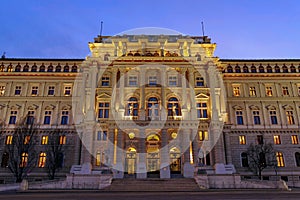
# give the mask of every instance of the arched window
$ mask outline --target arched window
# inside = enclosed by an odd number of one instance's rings
[[[0,66],[0,72],[4,72],[4,68],[5,68],[3,64]]]
[[[261,64],[259,67],[259,71],[260,73],[264,73],[264,68]]]
[[[294,65],[292,64],[290,67],[290,72],[292,73],[296,73],[296,69]]]
[[[233,69],[231,65],[228,65],[227,70],[228,73],[233,73]]]
[[[126,116],[138,116],[138,101],[136,97],[130,97],[128,100],[126,112]]]
[[[47,69],[47,72],[53,72],[53,66],[50,64]]]
[[[20,64],[18,64],[15,69],[15,72],[20,72],[21,71],[21,67]]]
[[[269,64],[267,67],[267,73],[272,73],[272,68]]]
[[[298,67],[298,72],[300,72],[300,64]]]
[[[275,73],[280,73],[280,68],[277,64],[275,67]]]
[[[45,67],[43,63],[40,67],[39,71],[41,72],[45,72]]]
[[[181,111],[178,100],[176,97],[171,97],[170,99],[169,97],[168,104],[168,116],[181,116]]]
[[[235,72],[237,73],[241,73],[241,69],[239,65],[236,65],[235,68]]]
[[[155,97],[151,97],[148,99],[147,110],[147,114],[149,119],[154,119],[158,117],[159,115],[159,108],[158,99]]]
[[[248,156],[246,152],[242,152],[244,153],[241,153],[241,163],[242,167],[249,167]]]
[[[284,167],[285,165],[284,161],[283,154],[282,152],[276,152],[277,166],[280,167]]]
[[[256,67],[253,65],[251,67],[251,73],[256,73],[257,71]]]
[[[134,56],[141,56],[140,53],[136,52],[135,54],[134,52]]]
[[[37,72],[37,68],[36,64],[34,64],[31,69],[31,72]]]
[[[9,155],[7,152],[4,152],[2,156],[2,158],[1,167],[4,168],[8,167]]]
[[[300,153],[298,152],[296,152],[295,155],[296,166],[299,167],[300,167]]]
[[[63,69],[63,72],[69,72],[69,66],[67,65],[65,65]]]
[[[288,69],[287,66],[283,65],[282,69],[283,71],[283,73],[288,73]]]
[[[41,152],[39,155],[38,163],[38,167],[40,168],[44,168],[46,163],[46,153],[45,152]]]
[[[104,61],[109,61],[110,54],[106,53],[104,56]]]
[[[77,72],[77,66],[75,65],[73,65],[71,71],[72,72]]]
[[[23,68],[23,72],[28,72],[29,71],[29,67],[27,63]]]
[[[243,71],[244,73],[248,73],[249,71],[248,67],[245,65],[243,67]]]
[[[26,167],[28,160],[28,153],[24,152],[21,154],[21,159],[20,166],[21,168]]]
[[[55,69],[55,72],[61,72],[61,66],[58,64]]]

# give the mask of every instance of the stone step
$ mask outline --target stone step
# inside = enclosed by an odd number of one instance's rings
[[[161,179],[157,178],[159,179],[114,179],[109,187],[108,187],[103,190],[112,191],[199,191],[200,189],[194,179],[181,178],[179,179]]]

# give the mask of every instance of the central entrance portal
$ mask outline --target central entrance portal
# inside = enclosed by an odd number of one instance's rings
[[[160,151],[159,153],[160,145],[160,140],[158,135],[154,134],[147,136],[147,176],[150,177],[159,177],[160,163]]]
[[[171,150],[170,148],[170,169],[172,174],[180,174],[181,172],[181,153],[179,149],[175,147],[174,146]]]
[[[126,155],[126,163],[125,167],[126,165],[125,173],[129,174],[127,175],[130,176],[135,176],[136,170],[136,157],[137,159],[136,153],[136,149],[131,147],[127,150]]]

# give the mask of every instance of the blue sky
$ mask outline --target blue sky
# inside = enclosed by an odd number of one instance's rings
[[[1,24],[0,29],[0,54],[5,51],[7,57],[44,58],[83,58],[89,54],[88,45],[99,33],[100,21],[104,21],[103,35],[114,35],[130,29],[144,27],[159,27],[173,29],[188,35],[202,35],[201,28],[201,20],[205,25],[205,34],[212,38],[212,42],[218,43],[215,55],[222,58],[300,58],[300,1],[296,0],[217,0],[174,0],[170,1],[156,0],[147,1],[139,0],[51,0],[8,0],[1,2],[0,9]]]

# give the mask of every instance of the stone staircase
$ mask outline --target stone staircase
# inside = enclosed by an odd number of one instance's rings
[[[147,179],[114,179],[109,187],[103,189],[103,190],[108,191],[158,191],[156,192],[163,191],[175,191],[173,192],[183,191],[187,192],[188,191],[200,191],[200,189],[194,179],[183,178],[169,179],[149,178]]]

